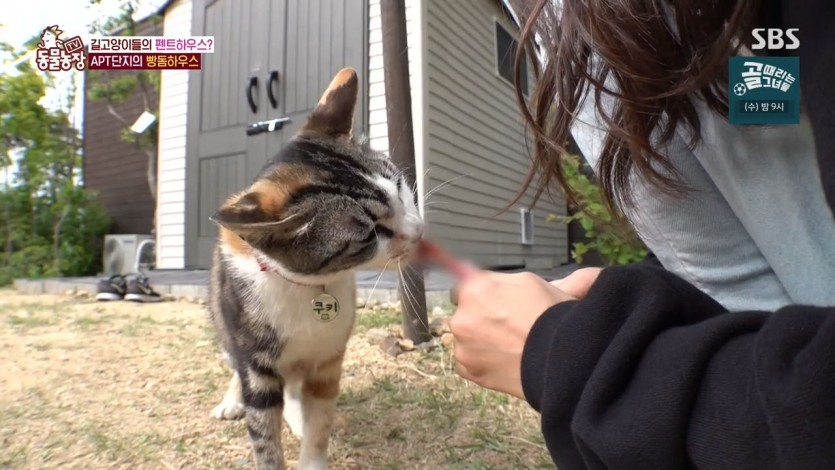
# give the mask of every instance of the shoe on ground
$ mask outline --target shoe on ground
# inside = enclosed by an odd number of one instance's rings
[[[124,276],[120,275],[114,275],[107,279],[100,280],[97,285],[95,297],[97,301],[113,301],[122,300],[125,296],[127,289],[127,282]]]
[[[140,276],[130,280],[127,285],[127,292],[124,298],[126,300],[138,302],[158,302],[162,300],[161,295],[153,290],[149,283],[148,277]]]

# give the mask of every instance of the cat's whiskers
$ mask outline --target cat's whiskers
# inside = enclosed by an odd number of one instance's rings
[[[405,166],[398,168],[398,169],[390,179],[394,181],[400,178],[404,175],[407,170],[411,168],[411,166]]]
[[[398,271],[403,289],[403,293],[406,294],[406,301],[407,299],[412,310],[414,310],[415,305],[410,291],[408,287],[408,283],[405,282],[403,273],[402,271],[401,262],[398,258]]]
[[[404,123],[403,126],[397,136],[397,139],[394,144],[391,148],[389,155],[393,154],[395,153],[397,148],[400,143],[406,129],[408,123]]]
[[[417,299],[415,295],[411,291],[408,286],[408,283],[402,282],[406,296],[412,310],[414,311],[416,308]],[[404,277],[401,260],[398,258],[398,270],[402,281]],[[419,317],[417,318],[421,321],[421,325],[428,329],[428,324]],[[415,268],[407,264],[407,267]],[[417,272],[417,270],[414,271]]]
[[[391,259],[387,260],[384,266],[381,270],[379,275],[373,286],[371,291],[366,300],[366,303],[371,300],[376,289],[387,267],[391,261]]]
[[[417,194],[417,186],[418,182],[416,177],[415,179],[412,183],[412,194]],[[426,178],[431,169],[432,168],[427,168],[424,173],[423,176],[424,180],[426,180]],[[424,200],[425,202],[425,197]]]
[[[424,195],[424,203],[427,201],[429,197],[444,187],[460,179],[471,175],[460,175],[449,179],[437,185]]]
[[[432,169],[433,168],[429,167],[425,170],[423,177],[424,181],[428,181],[428,175]],[[417,179],[414,180],[412,191],[413,189],[413,194],[417,194]],[[424,194],[423,203],[427,202],[427,198]]]

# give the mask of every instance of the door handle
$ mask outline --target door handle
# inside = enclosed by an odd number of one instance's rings
[[[273,70],[270,74],[267,85],[267,92],[268,98],[273,108],[276,109],[279,103],[275,93],[274,92],[274,88],[279,82],[279,73],[277,70]]]
[[[258,85],[258,79],[256,76],[252,76],[249,81],[248,85],[246,89],[246,97],[250,108],[253,114],[257,112],[257,105],[253,96],[253,88],[257,89]]]
[[[257,135],[266,132],[272,132],[281,129],[284,125],[286,123],[290,122],[290,118],[284,117],[269,120],[256,122],[247,126],[246,131],[247,136]]]

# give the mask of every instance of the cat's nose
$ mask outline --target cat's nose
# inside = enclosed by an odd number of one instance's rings
[[[415,242],[417,242],[421,240],[423,236],[424,232],[424,228],[421,224],[420,226],[416,227],[414,232],[412,236],[410,237],[410,241]]]
[[[407,242],[416,243],[422,238],[424,230],[420,229],[415,232],[411,234],[400,233],[395,236],[395,240],[401,242]]]

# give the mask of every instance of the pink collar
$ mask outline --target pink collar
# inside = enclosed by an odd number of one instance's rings
[[[287,277],[277,270],[270,269],[268,265],[264,261],[257,260],[261,272],[267,272],[276,274],[286,281],[299,286],[311,288],[320,288],[324,293],[325,289],[325,285],[319,284],[308,284],[295,281]]]

